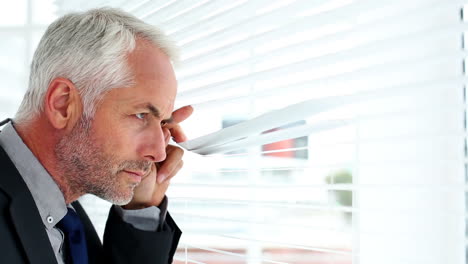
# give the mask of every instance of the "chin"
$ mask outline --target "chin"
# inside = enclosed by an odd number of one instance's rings
[[[120,197],[119,198],[107,199],[106,200],[115,205],[117,205],[122,206],[127,204],[131,202],[132,197],[128,198],[124,198]]]
[[[103,199],[115,205],[119,205],[120,206],[128,204],[132,200],[133,196],[133,189],[134,187],[130,188],[128,188],[116,191],[116,192],[109,193],[99,196]]]

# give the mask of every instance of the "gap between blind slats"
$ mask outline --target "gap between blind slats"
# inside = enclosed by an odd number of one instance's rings
[[[324,54],[317,54],[312,57],[321,61],[325,64],[342,61],[349,60],[363,56],[369,56],[375,53],[386,51],[390,51],[394,49],[404,51],[405,49],[410,50],[416,46],[424,45],[424,43],[435,43],[436,40],[445,41],[449,35],[454,35],[468,30],[468,24],[457,23],[442,27],[432,28],[428,30],[407,35],[375,40],[376,41],[368,41],[354,45],[348,48],[335,52],[328,52]],[[257,63],[263,60],[269,60],[278,56],[284,55],[291,52],[301,52],[301,49],[313,50],[314,47],[324,46],[328,43],[339,43],[340,41],[347,42],[341,32],[319,40],[306,41],[290,46],[278,48],[278,49],[231,64],[204,70],[203,72],[192,73],[186,76],[182,76],[178,79],[180,83],[189,82],[196,80],[207,78],[214,75],[227,70]]]
[[[335,96],[309,100],[291,105],[280,109],[274,110],[244,122],[234,125],[213,133],[194,139],[179,144],[186,149],[192,150],[204,147],[220,145],[244,138],[256,133],[260,133],[289,123],[302,120],[316,114],[341,106],[377,98],[384,98],[388,96],[404,95],[408,90],[396,88],[377,91],[364,92],[343,96]]]
[[[254,39],[258,37],[267,38],[272,42],[271,35],[279,36],[283,37],[288,34],[297,33],[316,28],[320,28],[330,24],[335,25],[339,22],[348,25],[355,25],[364,24],[367,22],[358,22],[357,17],[352,15],[356,9],[359,9],[358,5],[367,5],[374,8],[381,8],[381,2],[369,1],[364,1],[359,4],[347,6],[320,14],[307,17],[301,17],[295,18],[284,25],[259,34],[259,36],[250,36]],[[445,11],[449,8],[457,7],[461,1],[451,2],[442,2],[438,0],[430,2],[426,1],[419,5],[416,5],[412,11],[413,15],[417,18],[422,16],[425,17],[439,14]],[[204,35],[198,39],[186,43],[180,44],[185,53],[190,54],[195,50],[206,47],[206,43],[212,43],[219,39],[223,39],[227,36],[233,36],[235,32],[230,32],[224,28],[208,36]],[[247,24],[245,29],[241,32],[257,27],[257,23]],[[239,25],[233,25],[230,31],[240,30]],[[238,45],[238,43],[252,40],[244,39],[228,45]],[[169,35],[178,41],[177,35]],[[275,22],[278,18],[272,18]],[[201,53],[205,53],[209,51],[202,52]],[[181,64],[184,65],[185,61]]]

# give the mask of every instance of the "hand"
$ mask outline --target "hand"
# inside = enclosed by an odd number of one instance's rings
[[[182,168],[183,164],[182,157],[184,152],[181,148],[174,146],[168,144],[171,136],[175,142],[182,142],[186,140],[186,137],[179,124],[186,119],[192,114],[193,110],[192,106],[185,106],[173,112],[172,116],[173,122],[167,125],[163,128],[166,136],[166,158],[163,162],[153,163],[150,173],[144,177],[140,183],[134,190],[134,196],[131,202],[123,207],[125,209],[140,209],[152,206],[159,206],[162,201],[169,186],[171,178],[175,176],[178,171]]]

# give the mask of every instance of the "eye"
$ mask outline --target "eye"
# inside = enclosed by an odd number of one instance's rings
[[[145,118],[147,115],[147,113],[137,113],[139,114],[135,114],[135,117],[141,120],[145,119]]]

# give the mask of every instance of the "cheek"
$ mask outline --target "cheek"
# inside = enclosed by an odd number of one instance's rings
[[[147,143],[149,140],[147,134],[148,133],[141,132],[143,133],[138,133],[134,135],[129,143],[132,146],[129,148],[135,149],[136,153],[140,154],[145,152],[147,148]]]
[[[112,126],[108,126],[96,132],[94,136],[98,141],[104,148],[104,150],[107,154],[112,155],[117,157],[122,156],[128,156],[128,151],[134,149],[134,139],[136,133],[122,126],[118,126],[114,127]]]
[[[129,152],[135,151],[138,145],[137,146],[138,138],[139,138],[138,133],[137,133],[133,131],[120,131],[113,133],[109,138],[110,142],[110,146],[115,153],[113,154],[118,155],[123,155],[123,153],[129,154]]]

